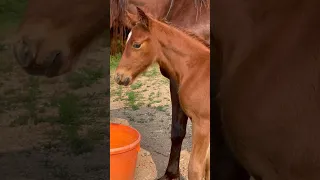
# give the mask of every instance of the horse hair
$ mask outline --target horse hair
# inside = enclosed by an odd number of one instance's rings
[[[113,36],[116,37],[120,38],[121,42],[124,43],[125,41],[124,32],[126,27],[124,25],[126,11],[128,3],[128,0],[111,0],[110,4],[111,3],[115,3],[117,6],[117,14],[114,15],[118,17],[116,18],[116,23],[114,23],[114,29],[116,29],[117,30],[113,31]],[[172,26],[184,32],[195,39],[199,41],[207,47],[210,48],[210,46],[206,41],[195,34],[191,32],[184,29],[182,29],[172,25],[168,22],[167,22],[163,19],[164,20],[160,20],[160,21]],[[194,0],[194,5],[197,10],[197,18],[200,13],[201,15],[201,10],[202,6],[207,6],[207,5],[210,0]]]
[[[190,37],[198,41],[204,45],[208,48],[210,48],[210,44],[202,38],[197,35],[194,33],[183,28],[178,27],[169,22],[164,19],[160,19],[159,21],[164,23],[170,26],[171,27],[172,27],[181,31]]]

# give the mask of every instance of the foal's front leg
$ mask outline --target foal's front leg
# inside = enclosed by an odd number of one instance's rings
[[[180,164],[180,155],[182,143],[186,133],[186,127],[188,118],[181,108],[178,96],[178,89],[176,83],[172,80],[170,80],[170,91],[171,95],[172,111],[172,115],[171,136],[171,140],[172,144],[171,146],[169,162],[164,176],[161,177],[160,180],[167,180],[180,179],[179,162]],[[169,76],[161,69],[160,68],[161,73],[166,77],[169,78]]]

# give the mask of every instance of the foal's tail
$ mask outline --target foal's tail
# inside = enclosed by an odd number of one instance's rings
[[[205,180],[210,180],[210,143],[207,150],[206,158],[205,167]]]

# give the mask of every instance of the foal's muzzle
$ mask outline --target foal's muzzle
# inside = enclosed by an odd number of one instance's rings
[[[122,73],[116,73],[114,79],[115,77],[115,82],[116,80],[117,84],[127,86],[129,85],[132,79],[131,77]]]

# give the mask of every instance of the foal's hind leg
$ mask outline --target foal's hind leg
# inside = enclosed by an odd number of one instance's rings
[[[180,161],[180,155],[182,143],[186,133],[186,127],[188,118],[182,110],[180,106],[180,103],[178,97],[178,93],[177,85],[171,79],[170,81],[170,91],[171,95],[172,111],[172,115],[171,136],[171,142],[172,142],[169,161],[165,174],[165,175],[160,178],[160,180],[166,180],[179,179],[180,177],[179,165]],[[160,69],[162,74],[166,77],[169,78],[166,73],[162,70]]]
[[[210,143],[207,151],[206,161],[205,170],[205,178],[206,180],[210,180]]]
[[[192,124],[192,150],[189,163],[188,172],[188,179],[193,180],[202,180],[204,177],[205,167],[206,169],[207,152],[209,147],[210,141],[210,120],[208,119],[196,119],[192,118],[193,123]]]

